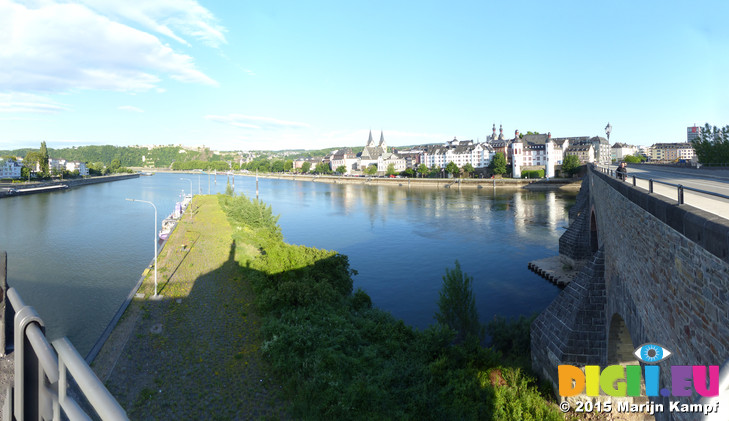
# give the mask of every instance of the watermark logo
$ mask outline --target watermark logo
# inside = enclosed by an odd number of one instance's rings
[[[559,394],[564,397],[570,397],[584,393],[589,396],[599,396],[601,391],[607,395],[615,397],[636,397],[641,396],[641,383],[645,383],[645,396],[651,397],[660,396],[674,396],[679,397],[692,395],[693,391],[704,397],[714,397],[719,395],[719,366],[688,366],[678,365],[670,367],[670,373],[671,382],[670,387],[660,387],[660,367],[656,364],[669,358],[673,353],[661,345],[651,343],[647,343],[635,349],[634,355],[646,365],[642,367],[638,365],[611,365],[602,369],[595,365],[585,366],[583,371],[578,367],[570,365],[558,365],[558,380]]]

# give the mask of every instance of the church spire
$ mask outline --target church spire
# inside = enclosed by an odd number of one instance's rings
[[[371,130],[370,129],[369,136],[366,147],[367,146],[374,146],[374,142],[372,136]]]
[[[379,146],[382,147],[384,151],[387,151],[387,147],[384,138],[383,132],[381,129],[381,134],[378,147]]]

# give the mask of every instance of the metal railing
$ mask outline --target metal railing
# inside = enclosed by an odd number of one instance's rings
[[[648,187],[649,193],[655,193],[654,188],[654,184],[656,183],[676,188],[676,198],[679,205],[684,204],[684,192],[689,191],[715,197],[726,200],[729,200],[729,196],[714,192],[693,188],[681,185],[648,178],[640,177],[633,175],[630,176],[624,175],[615,170],[606,167],[595,165],[594,168],[603,173],[623,181],[627,181],[626,178],[632,178],[632,185],[636,187],[637,180],[643,180],[648,182]]]
[[[44,324],[33,307],[25,305],[17,291],[10,287],[7,291],[7,299],[15,311],[14,324],[14,386],[7,389],[7,397],[3,411],[3,420],[61,420],[61,411],[70,420],[92,420],[73,397],[69,396],[69,373],[76,382],[81,392],[102,420],[129,420],[124,410],[96,376],[67,338],[63,338],[53,341],[52,347],[44,335]]]

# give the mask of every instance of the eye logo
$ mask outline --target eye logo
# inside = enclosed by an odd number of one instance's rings
[[[673,353],[658,344],[647,343],[642,345],[635,349],[634,354],[639,360],[645,363],[650,364],[655,364],[664,360],[669,357]]]

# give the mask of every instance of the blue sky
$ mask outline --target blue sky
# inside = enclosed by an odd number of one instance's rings
[[[152,0],[0,1],[0,29],[0,53],[0,149],[35,146],[43,139],[53,148],[91,144],[135,145],[162,144],[204,145],[221,150],[308,148],[363,145],[371,128],[377,136],[382,129],[389,145],[444,142],[452,138],[485,140],[493,124],[503,124],[505,134],[513,137],[514,130],[550,132],[556,137],[603,135],[607,121],[613,126],[611,140],[641,145],[685,140],[686,127],[695,124],[729,125],[729,31],[718,17],[729,15],[729,2],[618,1],[606,2],[565,1],[461,2],[334,1],[322,2]]]

